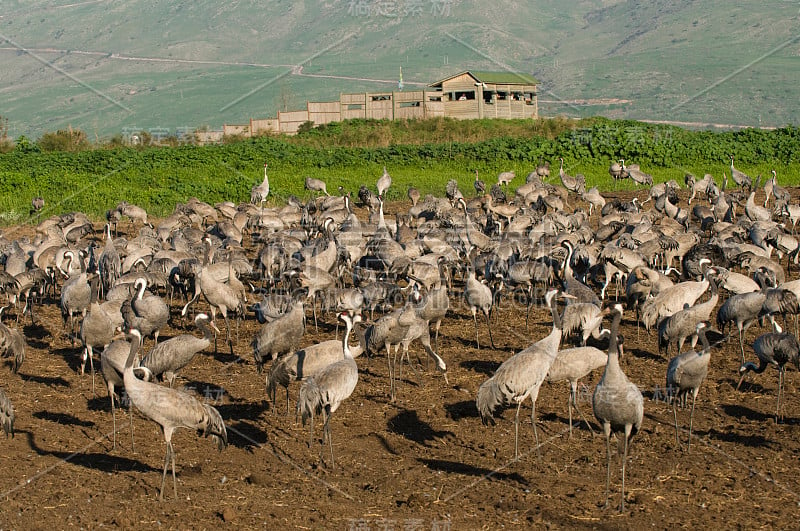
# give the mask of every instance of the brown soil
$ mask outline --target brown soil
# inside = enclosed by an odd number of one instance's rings
[[[504,527],[671,528],[688,525],[719,528],[795,528],[800,498],[800,411],[797,372],[791,368],[786,375],[785,423],[775,424],[777,373],[772,368],[761,375],[751,375],[737,392],[738,343],[735,339],[713,350],[710,372],[698,398],[691,451],[676,447],[671,408],[657,397],[664,384],[667,359],[659,355],[654,333],[637,335],[632,315],[625,315],[626,355],[621,366],[645,396],[645,420],[631,445],[626,479],[627,505],[620,515],[620,461],[612,461],[611,508],[604,508],[606,459],[604,439],[591,412],[591,393],[603,371],[597,371],[584,381],[580,406],[594,427],[594,437],[582,422],[568,439],[567,384],[544,385],[536,402],[542,460],[535,451],[529,402],[522,407],[520,433],[521,459],[514,463],[514,409],[505,411],[494,426],[483,426],[475,408],[475,390],[508,356],[547,334],[552,322],[546,309],[536,308],[526,332],[524,307],[505,300],[492,327],[497,348],[476,349],[473,319],[454,294],[452,311],[441,330],[440,353],[448,364],[449,385],[440,374],[422,367],[419,375],[405,369],[396,403],[389,403],[386,359],[359,360],[359,384],[331,420],[336,467],[318,439],[308,448],[309,431],[284,412],[284,398],[278,393],[277,413],[272,413],[265,396],[264,377],[256,373],[249,342],[259,324],[251,317],[241,325],[234,358],[224,351],[200,355],[177,383],[216,406],[228,425],[229,446],[219,454],[210,442],[185,429],[172,438],[177,453],[178,499],[173,498],[169,477],[164,502],[157,502],[165,445],[158,426],[134,412],[136,452],[132,451],[126,410],[118,415],[118,448],[111,450],[112,418],[101,376],[97,378],[98,396],[92,396],[90,375],[78,375],[79,350],[65,338],[57,305],[51,301],[38,311],[39,324],[24,322],[29,354],[18,376],[2,367],[2,385],[17,407],[16,437],[0,441],[0,528],[41,529],[120,527],[203,529],[224,526],[285,529],[497,529]],[[326,314],[316,333],[311,319],[303,345],[334,336],[334,316]],[[481,344],[489,342],[485,323],[479,321]],[[746,336],[749,343],[765,329],[754,326]],[[688,426],[688,409],[677,412],[681,426]],[[173,327],[161,337],[184,331]]]

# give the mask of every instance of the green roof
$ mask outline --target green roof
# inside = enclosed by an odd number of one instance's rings
[[[431,87],[440,86],[445,82],[456,77],[467,73],[479,82],[494,84],[523,85],[536,85],[540,82],[531,75],[525,73],[505,71],[500,72],[467,70],[450,76],[434,83],[430,84]]]
[[[519,84],[534,85],[539,83],[538,80],[531,75],[523,73],[511,72],[506,71],[504,72],[476,71],[470,70],[469,73],[479,81],[484,83],[501,84]]]

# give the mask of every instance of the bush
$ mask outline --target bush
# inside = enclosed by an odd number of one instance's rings
[[[38,144],[41,150],[46,152],[59,151],[73,152],[88,149],[90,145],[86,135],[82,130],[70,128],[66,130],[59,130],[54,133],[46,133],[39,139]]]

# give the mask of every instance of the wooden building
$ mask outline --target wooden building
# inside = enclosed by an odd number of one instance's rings
[[[537,89],[538,82],[532,75],[512,72],[464,71],[434,83],[428,86],[441,91],[444,110],[444,116],[460,119],[491,118],[538,118]]]
[[[306,102],[306,109],[279,112],[276,118],[262,119],[251,119],[249,124],[227,124],[223,126],[222,135],[234,135],[251,136],[268,132],[295,134],[303,123],[310,122],[317,125],[357,118],[366,119],[419,119],[437,117],[450,117],[458,119],[497,118],[538,118],[537,93],[537,80],[528,74],[509,72],[464,71],[429,85],[429,90],[377,92],[371,93],[341,93],[338,101],[324,102]]]

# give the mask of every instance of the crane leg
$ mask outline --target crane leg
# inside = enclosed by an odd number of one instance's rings
[[[595,434],[590,424],[578,406],[577,399],[577,381],[576,383],[576,388],[573,395],[573,402],[574,408],[579,414],[582,419],[591,433],[593,437]]]
[[[169,446],[170,456],[171,454],[173,486],[175,500],[178,496],[177,494],[176,473],[175,469],[176,467],[176,459],[174,449],[170,440]]]
[[[93,365],[93,352],[91,346],[87,346],[88,354],[92,379],[92,391],[93,399],[96,395],[95,388],[95,371]]]
[[[471,309],[475,327],[476,341],[477,346],[478,350],[480,350],[480,346],[478,332],[478,328],[476,314],[476,308],[474,307]]]
[[[775,422],[777,423],[782,420],[781,411],[782,386],[783,376],[783,371],[780,367],[778,374],[778,389],[777,398],[776,413]]]
[[[329,444],[331,459],[331,469],[335,468],[334,452],[333,449],[332,440],[329,422],[330,422],[331,414],[329,410],[331,406],[326,406],[326,410],[324,426],[324,437],[327,438]]]
[[[536,427],[535,404],[536,404],[535,400],[532,400],[532,407],[531,418],[535,439],[536,448],[538,461],[541,462],[541,457],[540,446],[538,436],[538,432]]]
[[[675,433],[676,440],[676,444],[680,449],[679,433],[677,417],[677,403],[676,405],[678,399],[677,395],[673,394],[672,399],[672,406],[674,419]]]
[[[131,439],[132,453],[136,453],[134,442],[134,436],[133,417],[133,413],[132,404],[129,404],[129,410],[128,414],[129,418],[130,430]]]
[[[603,428],[606,441],[607,455],[607,466],[606,489],[606,497],[605,508],[608,508],[608,504],[610,495],[610,476],[611,454],[610,440],[611,428],[610,423],[604,422]]]
[[[171,458],[171,445],[169,441],[167,441],[164,465],[162,475],[162,479],[159,496],[159,501],[163,501],[163,494],[166,478],[167,471]]]
[[[632,429],[632,425],[626,424],[625,428],[624,437],[625,437],[623,446],[624,446],[622,466],[622,495],[620,512],[624,511],[625,497],[625,477],[628,445],[630,433]]]
[[[493,349],[496,349],[495,345],[493,341],[492,330],[490,322],[490,317],[491,309],[490,309],[485,312],[485,313],[490,340],[490,343]]]
[[[574,386],[571,382],[570,395],[568,401],[568,407],[569,429],[569,437],[571,440],[572,434],[572,405],[576,394],[577,382]]]
[[[690,449],[692,432],[693,416],[694,411],[697,392],[694,392],[693,395],[692,408],[691,408],[689,424],[689,438],[687,444],[687,453]]]
[[[739,331],[740,346],[741,354],[741,365],[745,365],[745,358],[743,344],[743,337],[744,333],[742,328],[740,328]]]
[[[394,366],[392,362],[391,349],[390,345],[386,345],[387,360],[388,370],[390,382],[390,401],[394,402],[395,398],[395,393],[394,370]]]
[[[113,429],[112,437],[112,450],[115,450],[116,444],[116,418],[114,400],[113,393],[109,391],[109,396],[111,404]]]
[[[522,403],[522,400],[518,404],[517,410],[515,416],[515,461],[519,460],[518,443],[519,419],[519,414]]]

